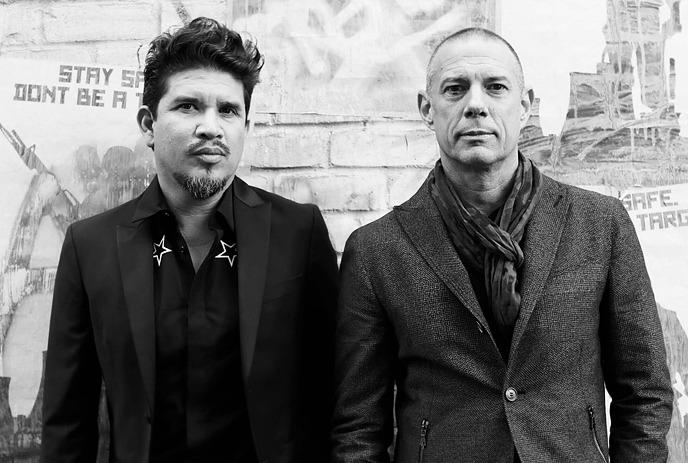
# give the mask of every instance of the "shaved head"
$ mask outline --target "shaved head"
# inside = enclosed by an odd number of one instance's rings
[[[443,39],[435,48],[429,60],[426,71],[426,91],[430,92],[431,86],[436,73],[434,60],[439,50],[445,45],[449,43],[461,40],[469,40],[474,39],[491,41],[503,43],[513,56],[515,60],[518,82],[522,91],[525,87],[525,83],[523,69],[520,59],[510,43],[501,36],[490,30],[482,28],[465,28],[454,33]]]
[[[428,64],[427,89],[419,91],[417,100],[420,117],[435,134],[439,146],[443,167],[451,171],[456,179],[468,172],[479,173],[494,168],[504,169],[508,176],[513,174],[518,164],[518,142],[520,131],[530,116],[533,99],[533,92],[524,86],[522,69],[518,58],[509,44],[496,34],[484,29],[466,29],[449,36],[437,46]]]

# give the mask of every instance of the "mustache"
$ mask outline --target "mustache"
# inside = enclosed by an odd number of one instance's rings
[[[229,157],[231,153],[230,147],[220,140],[213,140],[211,141],[199,141],[189,146],[188,152],[192,154],[197,154],[206,150],[217,152],[219,149],[225,157]]]

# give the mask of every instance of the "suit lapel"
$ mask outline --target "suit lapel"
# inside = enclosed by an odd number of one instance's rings
[[[238,257],[238,291],[240,348],[241,352],[243,380],[247,384],[253,361],[266,279],[269,249],[270,231],[271,205],[263,200],[246,184],[237,177],[233,182],[234,193],[236,198],[234,210]]]
[[[415,195],[406,203],[395,208],[395,216],[411,242],[426,262],[450,290],[492,336],[486,319],[479,305],[466,270],[446,231],[445,226],[429,193],[427,180]]]
[[[548,177],[544,177],[545,181],[543,194],[527,227],[522,248],[525,256],[525,261],[522,269],[519,273],[523,279],[521,286],[521,304],[518,318],[515,325],[510,353],[511,358],[522,336],[537,301],[541,295],[546,281],[549,276],[565,224],[569,203],[566,191]]]
[[[155,391],[155,325],[153,285],[153,265],[151,235],[145,223],[141,222],[136,224],[117,226],[117,242],[121,276],[131,329],[139,366],[145,389],[149,402],[150,411],[152,414]]]

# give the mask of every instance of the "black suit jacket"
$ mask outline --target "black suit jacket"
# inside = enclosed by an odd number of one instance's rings
[[[110,462],[148,462],[155,386],[155,323],[154,319],[152,237],[147,221],[133,221],[140,197],[116,208],[72,225],[67,230],[56,277],[46,364],[43,418],[42,462],[94,462],[97,448],[97,414],[101,379],[105,385],[111,432]],[[301,205],[249,186],[235,177],[235,223],[238,253],[238,300],[242,373],[249,419],[259,461],[278,463],[324,462],[328,451],[327,429],[331,411],[331,348],[332,313],[336,302],[336,256],[319,210],[313,205]]]
[[[397,463],[433,462],[509,463],[513,458],[515,445],[523,462],[592,463],[610,460],[615,463],[657,463],[667,461],[666,435],[671,421],[673,395],[667,367],[663,339],[655,302],[634,227],[619,200],[568,186],[545,177],[543,195],[528,225],[522,244],[526,261],[519,271],[522,300],[507,364],[503,360],[473,290],[468,275],[450,239],[425,183],[412,198],[379,220],[356,231],[347,242],[341,266],[341,294],[336,320],[336,394],[333,463],[390,462],[386,451],[392,439],[393,385],[397,386],[395,409],[398,429],[395,457]],[[605,411],[605,385],[611,397],[611,432],[608,445]]]

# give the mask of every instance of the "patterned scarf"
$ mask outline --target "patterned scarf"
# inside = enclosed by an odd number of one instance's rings
[[[511,192],[493,220],[471,205],[464,205],[447,178],[439,160],[429,178],[430,193],[439,210],[454,245],[462,258],[470,260],[469,266],[484,270],[488,306],[482,310],[489,310],[499,335],[510,338],[519,312],[520,296],[517,290],[517,271],[524,261],[523,252],[519,244],[523,236],[525,228],[542,193],[542,174],[532,162],[519,153],[519,162]]]

